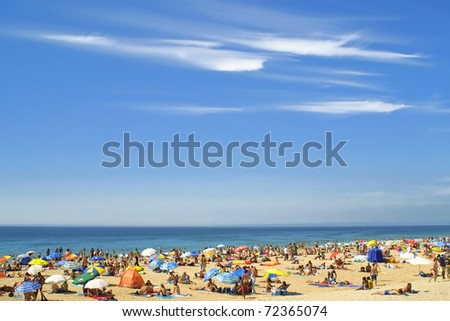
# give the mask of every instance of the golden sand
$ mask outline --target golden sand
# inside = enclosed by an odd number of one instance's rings
[[[188,289],[191,287],[206,285],[202,279],[193,279],[194,273],[199,273],[199,266],[179,266],[174,272],[180,275],[185,271],[190,275],[194,284],[189,285],[179,284],[181,293],[191,295],[186,297],[176,297],[170,300],[191,301],[228,301],[243,300],[266,301],[288,300],[301,301],[341,301],[346,300],[355,301],[362,300],[367,301],[384,300],[395,301],[399,300],[404,301],[445,301],[450,300],[450,283],[447,279],[443,280],[439,275],[437,282],[429,282],[429,278],[418,277],[419,267],[406,263],[395,263],[399,268],[388,268],[383,264],[379,264],[381,271],[378,277],[378,284],[372,290],[357,290],[353,287],[341,287],[337,286],[323,287],[311,286],[307,282],[316,281],[322,281],[327,275],[327,270],[319,270],[316,276],[298,276],[292,275],[278,278],[289,283],[288,296],[274,296],[264,293],[265,282],[262,276],[269,267],[261,266],[260,263],[256,263],[260,277],[256,279],[255,294],[248,295],[245,299],[241,296],[208,292]],[[138,301],[143,300],[157,301],[168,300],[155,297],[137,296],[130,295],[137,290],[127,288],[117,287],[120,277],[100,276],[109,283],[107,290],[111,290],[118,301]],[[359,271],[361,266],[367,265],[367,263],[349,263],[344,270],[337,270],[337,281],[348,281],[356,285],[361,285],[362,277],[369,275]],[[81,292],[82,288],[72,285],[69,281],[69,289],[76,293],[61,294],[50,294],[51,285],[45,283],[43,290],[48,299],[52,301],[92,301],[92,298],[81,296],[75,292]],[[380,295],[375,293],[385,290],[403,288],[407,282],[411,282],[413,287],[419,293],[406,295]],[[155,273],[146,267],[143,275],[144,281],[150,280],[155,286],[166,282],[167,273]],[[329,260],[314,260],[314,256],[301,257],[299,261],[304,264],[311,260],[315,266],[324,262],[328,265],[333,262]],[[22,281],[22,277],[0,279],[0,286],[13,284]],[[291,269],[297,266],[288,261],[280,261],[281,265],[275,267],[281,269]],[[43,274],[46,278],[53,274],[62,274],[62,269],[55,270],[45,270]],[[10,297],[2,295],[0,300],[19,300],[21,297]],[[420,267],[425,272],[429,272],[431,265]],[[207,270],[216,266],[212,263],[207,265]],[[166,284],[166,288],[173,289],[172,284]]]

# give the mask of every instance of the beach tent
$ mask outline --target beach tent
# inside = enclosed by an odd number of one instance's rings
[[[145,283],[142,277],[136,269],[132,268],[127,270],[123,273],[123,274],[118,285],[120,287],[137,288],[141,288]]]
[[[368,261],[371,262],[382,262],[384,261],[383,257],[382,250],[378,248],[371,248],[368,252]]]

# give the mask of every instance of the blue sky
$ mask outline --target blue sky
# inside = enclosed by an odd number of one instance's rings
[[[450,72],[450,28],[447,16],[450,4],[442,0],[426,7],[420,1],[391,2],[329,1],[128,1],[125,6],[112,1],[40,1],[3,2],[0,12],[1,59],[0,64],[0,213],[3,224],[123,225],[370,224],[450,224],[450,118],[448,76]],[[341,153],[350,167],[291,168],[199,168],[102,168],[102,144],[108,141],[121,139],[123,132],[130,132],[133,139],[144,142],[169,140],[178,131],[184,138],[192,132],[201,141],[261,140],[268,131],[276,141],[294,141],[297,147],[310,140],[324,141],[325,131],[333,131],[335,139],[349,141]]]

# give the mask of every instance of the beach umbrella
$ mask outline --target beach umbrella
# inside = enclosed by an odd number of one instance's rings
[[[62,260],[57,262],[56,261],[55,266],[60,267],[58,266],[62,266],[68,261]]]
[[[425,258],[417,256],[411,259],[405,261],[408,263],[414,265],[419,265],[419,271],[421,270],[420,266],[423,265],[428,265],[432,263],[433,262]]]
[[[223,248],[227,247],[223,244],[220,244],[215,247],[217,248]]]
[[[105,287],[109,286],[108,282],[102,279],[95,279],[87,282],[84,287],[88,289],[101,289],[104,287]]]
[[[32,275],[36,275],[38,273],[43,271],[43,267],[40,265],[34,265],[29,268],[28,268],[27,272]]]
[[[77,259],[78,257],[76,254],[72,253],[66,256],[66,260],[69,261]]]
[[[107,259],[101,256],[94,256],[89,259],[92,261],[103,261]]]
[[[203,281],[205,282],[212,278],[214,276],[220,273],[223,270],[220,268],[213,268],[209,270],[205,275]]]
[[[35,259],[31,260],[28,264],[29,265],[39,265],[44,266],[48,265],[48,262],[42,259]]]
[[[6,262],[11,259],[12,259],[12,257],[8,255],[6,255],[0,258],[0,263]]]
[[[250,272],[245,270],[246,269],[238,269],[233,271],[232,272],[232,273],[241,278],[243,277],[244,273],[247,273],[250,277],[251,275],[251,273]]]
[[[367,246],[376,247],[377,243],[377,242],[376,240],[372,240],[366,243]]]
[[[86,283],[91,280],[93,280],[96,276],[96,274],[92,273],[84,273],[74,279],[73,284],[76,285],[81,285]]]
[[[26,254],[30,256],[31,256],[36,253],[35,251],[31,250],[32,251],[27,251]]]
[[[441,241],[437,241],[439,242],[435,242],[434,245],[434,246],[441,247],[448,245],[446,244],[448,243]]]
[[[155,269],[159,267],[163,264],[163,260],[159,259],[158,259],[151,261],[149,265],[148,264],[148,268],[153,270],[154,269]]]
[[[47,256],[55,260],[58,259],[60,259],[62,257],[61,254],[55,252],[50,254]]]
[[[52,260],[53,259],[49,256],[45,256],[41,258],[46,261],[47,261],[47,262]]]
[[[61,266],[65,269],[71,270],[76,269],[77,269],[81,266],[80,265],[78,262],[68,261],[67,261]]]
[[[235,252],[240,252],[244,250],[248,249],[248,246],[244,245],[242,246],[240,246],[235,249]]]
[[[46,285],[47,284],[62,283],[67,281],[67,280],[64,276],[56,274],[54,275],[52,275],[45,280]]]
[[[199,252],[197,251],[191,251],[191,254],[194,256],[198,256],[199,254]]]
[[[173,270],[178,267],[178,264],[172,261],[168,261],[170,262],[166,262],[162,264],[160,268],[161,270],[165,270],[170,271],[168,270]]]
[[[252,264],[252,262],[247,260],[235,260],[231,263],[234,265],[248,265]]]
[[[144,249],[141,253],[141,255],[145,257],[149,257],[156,253],[156,250],[152,248],[146,248],[148,249]]]
[[[269,269],[265,272],[264,276],[265,280],[267,278],[271,278],[277,276],[281,276],[285,277],[289,276],[289,272],[277,269],[271,268],[273,269]]]
[[[18,256],[17,257],[17,261],[20,263],[18,264],[24,265],[28,265],[28,263],[33,259],[27,254],[22,254]]]
[[[208,248],[202,251],[202,252],[204,255],[208,257],[213,255],[214,253],[215,255],[216,249],[214,248]]]
[[[16,293],[25,293],[34,292],[40,288],[41,288],[41,285],[35,282],[25,282],[16,287],[15,290]]]
[[[150,261],[157,259],[165,259],[165,256],[161,254],[155,254],[157,253],[153,254],[154,255],[150,256]]]
[[[267,266],[273,266],[280,265],[281,263],[277,261],[270,261],[266,262],[262,265]]]
[[[139,272],[141,272],[145,270],[140,266],[129,266],[124,270],[134,269],[138,271]]]
[[[365,255],[357,255],[353,257],[352,261],[355,262],[366,262],[368,261],[368,257]]]
[[[216,276],[216,280],[221,283],[226,284],[234,284],[239,282],[240,280],[240,278],[236,275],[232,273],[228,272],[224,272],[217,275]]]
[[[190,252],[186,252],[184,253],[179,257],[183,258],[186,258],[192,256],[192,253]]]
[[[88,267],[82,271],[84,272],[82,273],[93,273],[99,275],[103,275],[106,271],[105,269],[99,266],[90,266],[92,267]]]
[[[329,258],[331,260],[339,255],[343,254],[342,253],[338,251],[336,251],[332,253]]]

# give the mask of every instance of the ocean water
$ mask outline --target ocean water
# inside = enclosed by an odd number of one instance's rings
[[[49,248],[52,252],[57,248],[61,247],[65,250],[69,247],[74,253],[83,248],[100,248],[106,251],[118,253],[125,253],[135,249],[141,250],[151,247],[157,249],[169,250],[173,248],[181,248],[188,251],[197,250],[224,244],[228,246],[273,244],[278,245],[303,241],[311,244],[316,241],[323,242],[329,241],[346,242],[361,239],[387,239],[435,237],[448,237],[450,233],[450,226],[381,226],[363,227],[359,226],[345,227],[205,227],[64,227],[0,227],[0,257],[4,255],[16,255],[32,250],[43,253]]]

